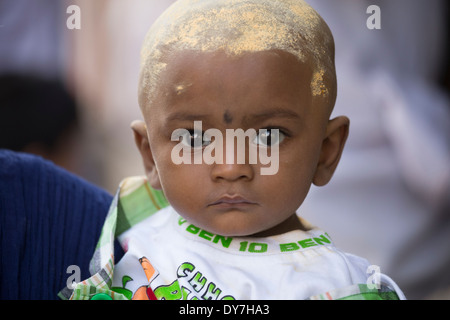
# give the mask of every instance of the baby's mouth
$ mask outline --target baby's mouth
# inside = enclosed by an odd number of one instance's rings
[[[225,195],[208,205],[208,207],[225,208],[223,209],[230,208],[242,208],[250,206],[257,205],[258,204],[254,202],[249,200],[239,195]]]

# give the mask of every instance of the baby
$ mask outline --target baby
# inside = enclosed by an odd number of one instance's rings
[[[403,294],[393,281],[363,259],[337,250],[328,234],[298,217],[297,212],[312,185],[323,186],[329,182],[337,166],[348,134],[349,120],[344,115],[329,120],[336,98],[336,78],[334,62],[334,42],[328,26],[310,6],[301,0],[180,0],[173,4],[152,26],[142,47],[139,99],[144,121],[135,121],[132,125],[136,143],[143,160],[146,177],[132,177],[123,181],[112,205],[91,266],[92,278],[69,286],[61,295],[75,299],[343,299],[349,298],[376,299],[404,299]],[[113,235],[117,237],[126,253],[115,266],[113,254]]]

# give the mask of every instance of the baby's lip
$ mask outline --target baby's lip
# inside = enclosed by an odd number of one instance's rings
[[[241,196],[236,194],[234,195],[228,195],[228,194],[221,197],[217,200],[208,205],[209,206],[228,206],[230,207],[235,206],[239,206],[254,205],[258,203],[249,200]]]

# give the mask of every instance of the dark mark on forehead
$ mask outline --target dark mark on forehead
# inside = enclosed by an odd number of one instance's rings
[[[225,111],[224,116],[223,114],[223,119],[226,124],[230,124],[233,120],[233,119],[229,112],[227,111],[229,110]]]

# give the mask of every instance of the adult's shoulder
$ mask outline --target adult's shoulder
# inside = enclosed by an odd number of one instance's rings
[[[81,278],[87,278],[89,274],[89,263],[113,196],[98,186],[38,156],[6,150],[0,150],[0,248],[2,264],[0,264],[0,299],[56,299],[58,291],[65,286],[68,277],[67,268],[72,265],[78,266],[81,272]]]

